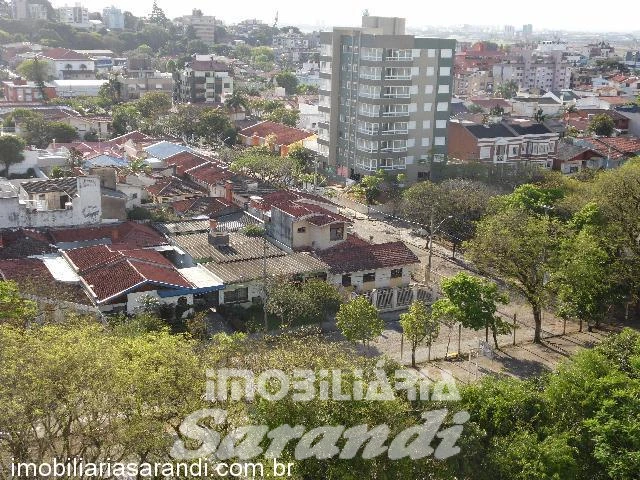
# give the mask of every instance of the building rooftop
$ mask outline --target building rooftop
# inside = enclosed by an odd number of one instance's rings
[[[55,244],[63,244],[60,248],[72,248],[77,247],[79,243],[106,244],[125,244],[132,248],[145,248],[163,245],[167,243],[164,237],[149,227],[145,225],[132,222],[124,222],[124,223],[104,225],[95,227],[80,227],[50,230],[49,234]]]
[[[279,123],[268,121],[264,121],[239,131],[240,135],[248,137],[256,136],[260,138],[265,138],[270,135],[275,135],[276,139],[276,144],[281,145],[289,145],[303,140],[315,134]]]
[[[54,192],[63,192],[72,197],[77,193],[77,177],[65,177],[65,178],[42,180],[29,181],[21,182],[21,187],[29,194],[36,194]]]
[[[211,197],[198,197],[198,198],[174,201],[170,205],[176,214],[183,216],[195,217],[198,216],[217,217],[223,213],[229,213],[240,208],[230,202],[229,202],[223,198]]]
[[[331,273],[337,274],[404,266],[419,263],[418,257],[401,241],[378,244],[370,244],[357,237],[350,235],[345,242],[325,250],[315,253],[324,262],[329,265]]]
[[[91,59],[89,57],[83,54],[76,51],[64,48],[48,48],[44,49],[42,53],[44,57],[54,60],[85,60],[89,61]]]
[[[164,140],[148,146],[144,148],[145,152],[151,157],[153,157],[162,160],[166,159],[181,152],[192,151],[189,147]]]
[[[97,303],[104,303],[117,298],[133,290],[150,286],[158,288],[193,288],[192,284],[186,280],[169,261],[158,252],[151,250],[119,250],[117,246],[97,245],[64,251],[64,255],[81,277],[86,288]]]
[[[147,192],[153,196],[160,197],[193,196],[203,195],[206,193],[204,188],[191,182],[183,180],[177,177],[163,177],[158,179],[155,184],[146,187]]]
[[[55,248],[52,245],[52,239],[47,233],[29,229],[20,228],[15,230],[0,230],[0,258],[5,259],[10,259],[23,258],[35,255],[41,255],[54,252]]]
[[[176,165],[176,174],[181,176],[184,175],[185,171],[201,165],[209,164],[209,160],[190,151],[180,151],[164,159],[167,166]]]
[[[229,241],[228,245],[222,245],[215,246],[210,244],[208,238],[208,233],[197,233],[175,236],[172,240],[174,244],[187,253],[195,260],[200,263],[211,262],[222,263],[235,262],[243,260],[258,259],[262,259],[265,254],[264,247],[264,243],[262,237],[250,237],[240,233],[232,232],[229,235]],[[272,257],[283,256],[286,254],[269,242],[267,242],[266,257]]]
[[[321,260],[307,253],[293,253],[288,255],[267,258],[266,265],[266,274],[271,277],[276,276],[288,276],[309,273],[315,273],[326,272],[330,267]],[[226,263],[205,263],[203,266],[226,284],[240,283],[262,278],[264,273],[264,269],[263,258]]]

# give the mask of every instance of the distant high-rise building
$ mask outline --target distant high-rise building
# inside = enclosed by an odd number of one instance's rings
[[[505,36],[509,37],[513,37],[515,34],[515,27],[512,25],[505,25],[504,28],[504,32]]]
[[[89,16],[88,9],[84,7],[79,3],[77,3],[73,6],[66,6],[58,8],[58,14],[60,22],[78,28],[90,28],[91,24],[89,20]]]
[[[380,169],[394,173],[406,173],[409,182],[429,176],[431,161],[442,161],[447,153],[447,125],[450,113],[453,58],[456,45],[455,39],[419,38],[405,34],[405,19],[399,18],[364,16],[360,28],[334,28],[332,32],[320,32],[320,93],[319,152],[328,167],[336,170],[337,175],[356,179],[363,175],[372,174]]]
[[[523,25],[523,29],[522,32],[524,37],[529,37],[532,35],[533,31],[533,29],[532,24],[527,24]]]
[[[215,16],[206,16],[202,14],[202,10],[194,9],[192,15],[184,16],[182,18],[182,22],[187,27],[192,27],[195,33],[196,38],[210,44],[215,43],[215,27],[216,21]],[[202,54],[207,52],[198,52]]]
[[[48,17],[48,8],[43,4],[37,3],[33,3],[28,0],[12,0],[11,5],[11,15],[13,19],[20,20],[30,19],[41,20],[46,20]]]
[[[121,9],[114,6],[103,8],[102,20],[106,28],[114,30],[120,30],[124,29],[124,15]]]

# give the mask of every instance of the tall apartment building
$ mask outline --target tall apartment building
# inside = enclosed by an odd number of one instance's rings
[[[441,161],[447,153],[447,125],[450,114],[453,56],[455,49],[455,40],[431,38],[418,38],[405,34],[405,19],[399,18],[363,16],[361,28],[334,28],[332,32],[320,32],[320,93],[319,152],[326,166],[336,169],[337,175],[357,179],[380,169],[406,174],[409,183],[429,176],[430,161]]]
[[[215,16],[204,16],[201,11],[194,9],[191,15],[181,17],[182,22],[186,27],[191,26],[194,30],[196,37],[200,40],[209,44],[215,43],[215,29],[216,21]]]
[[[103,8],[102,16],[102,20],[106,28],[114,30],[124,30],[124,15],[121,9],[114,6]]]
[[[214,56],[208,55],[194,55],[193,60],[186,64],[184,68],[180,73],[179,82],[177,86],[179,100],[183,102],[199,103],[202,102],[224,102],[225,96],[233,94],[233,78],[230,74],[231,68],[226,64],[216,60]]]
[[[89,21],[89,13],[87,8],[83,7],[80,3],[76,3],[75,6],[66,6],[58,8],[58,13],[60,22],[78,28],[90,28],[91,24]]]
[[[541,52],[528,50],[519,55],[512,56],[505,60],[493,66],[493,74],[495,87],[509,81],[515,81],[521,89],[561,90],[570,88],[572,68],[570,63],[566,58],[566,53],[561,51]]]

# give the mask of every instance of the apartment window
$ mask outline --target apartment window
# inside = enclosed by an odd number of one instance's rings
[[[422,137],[421,145],[424,147],[429,147],[430,145],[430,138],[428,137],[424,137],[423,139]]]
[[[369,171],[377,171],[377,160],[375,159],[359,157],[360,156],[356,157],[356,166],[361,169]]]
[[[436,162],[443,162],[445,158],[444,159],[445,155],[443,154],[434,154],[433,157],[433,161]]]
[[[373,105],[364,103],[360,103],[359,114],[365,116],[375,117],[379,116],[379,112],[380,106],[378,105]]]
[[[224,303],[243,303],[248,301],[248,286],[243,288],[239,288],[234,290],[224,292]]]
[[[381,87],[379,86],[370,85],[364,84],[359,84],[359,96],[367,98],[380,98]]]
[[[411,80],[411,68],[407,67],[401,67],[403,68],[395,67],[390,67],[385,69],[385,78],[389,80]]]
[[[429,120],[423,120],[422,125],[423,129],[430,129],[431,127],[431,121]]]
[[[330,228],[330,239],[331,241],[342,240],[344,237],[344,227],[341,223],[340,225],[332,225]]]
[[[378,132],[379,124],[377,123],[368,122],[364,121],[358,121],[358,132],[368,135],[376,135]]]
[[[443,58],[452,58],[452,49],[442,49],[440,53],[440,57]]]
[[[433,67],[427,67],[426,70],[426,76],[431,76],[435,75],[435,68]]]
[[[395,122],[393,123],[383,123],[382,126],[381,132],[383,135],[388,134],[404,134],[408,133],[408,122]]]
[[[394,98],[410,98],[410,86],[391,86],[389,87],[385,87],[384,94],[385,97]]]
[[[448,109],[448,103],[446,102],[438,102],[437,107],[437,111],[447,111]]]
[[[397,61],[410,61],[413,57],[411,49],[386,49],[386,60]]]
[[[434,49],[428,49],[427,52],[427,56],[431,58],[434,58],[436,55],[436,50]]]
[[[361,60],[382,61],[382,48],[375,48],[363,47],[361,51]]]
[[[439,72],[440,76],[449,76],[451,68],[449,67],[440,67],[440,68]]]
[[[447,120],[436,120],[436,129],[442,129],[446,128],[447,124]]]
[[[361,79],[378,80],[381,78],[382,67],[361,66],[359,73],[359,76]]]
[[[406,158],[397,158],[393,159],[389,158],[387,159],[381,159],[378,163],[378,168],[385,170],[404,170],[406,167]]]
[[[491,147],[489,146],[485,146],[480,148],[480,159],[489,159],[491,154]]]
[[[377,152],[378,148],[378,142],[369,140],[368,139],[358,138],[357,145],[357,149],[364,152],[371,153]]]
[[[371,272],[363,274],[363,283],[366,283],[375,282],[375,272]]]
[[[341,282],[343,287],[347,287],[351,286],[351,275],[349,274],[344,274],[343,276],[342,274],[342,278]]]
[[[391,272],[391,278],[401,278],[402,276],[402,268],[397,268],[399,269],[392,269]]]
[[[449,85],[439,85],[438,88],[438,93],[441,94],[447,94],[450,92],[450,88]]]
[[[519,153],[519,146],[517,145],[511,145],[510,147],[509,156],[512,157],[517,157]]]
[[[306,227],[299,227],[297,230],[298,233],[305,233],[306,231]]]
[[[393,105],[385,105],[382,116],[385,117],[392,117],[403,116],[408,115],[409,109],[409,105],[397,105],[391,104]]]
[[[425,103],[423,108],[424,112],[431,112],[433,108],[433,104],[431,102],[427,102]]]
[[[388,140],[386,141],[380,141],[380,150],[386,152],[402,152],[407,150],[407,140]]]
[[[434,86],[432,85],[426,85],[425,88],[425,94],[432,94],[434,89]]]
[[[434,144],[437,146],[441,146],[445,145],[446,138],[444,137],[435,137]]]

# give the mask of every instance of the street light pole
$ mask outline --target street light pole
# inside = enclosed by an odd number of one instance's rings
[[[266,336],[268,332],[268,326],[267,303],[267,248],[266,227],[263,232],[263,319],[264,323],[265,335]]]

